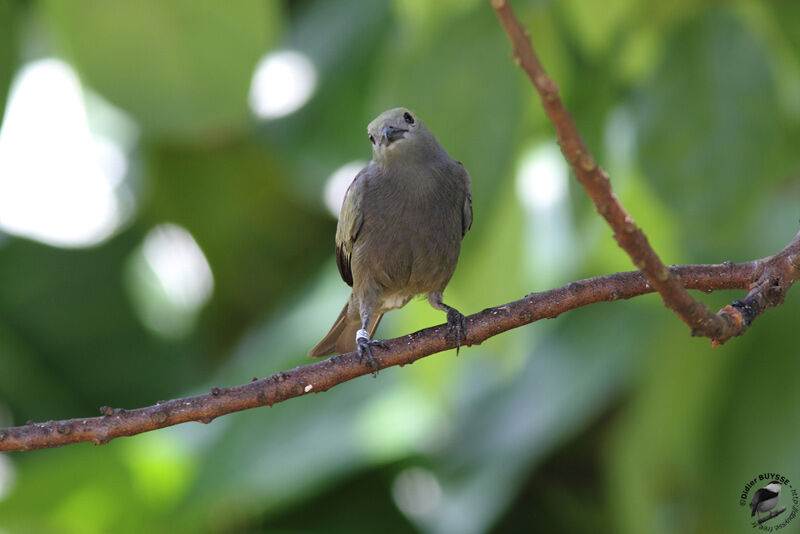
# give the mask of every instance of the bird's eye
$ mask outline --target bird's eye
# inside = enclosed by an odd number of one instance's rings
[[[409,124],[414,124],[414,119],[410,113],[409,112],[405,112],[404,115],[404,120]]]
[[[368,135],[370,141],[373,145],[375,144],[375,140],[374,136],[370,134],[369,137]]]

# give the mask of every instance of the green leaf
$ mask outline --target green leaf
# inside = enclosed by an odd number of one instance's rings
[[[451,371],[458,367],[459,385],[454,390],[452,429],[446,441],[427,458],[442,485],[443,495],[439,507],[426,517],[416,518],[426,531],[444,534],[486,532],[513,499],[527,475],[562,443],[584,428],[603,411],[630,379],[631,369],[637,365],[634,348],[638,336],[648,328],[646,316],[632,308],[611,316],[598,305],[571,315],[572,320],[548,328],[548,323],[539,323],[507,333],[519,342],[509,350],[523,352],[529,356],[521,368],[505,377],[497,377],[496,359],[487,357],[498,339],[494,339],[479,348],[463,352],[466,362],[450,361]],[[632,327],[626,332],[621,332],[613,326],[623,321]]]
[[[19,25],[18,16],[20,10],[19,3],[15,0],[0,0],[0,125],[2,125],[4,112],[9,89],[17,64],[17,47],[18,29]]]
[[[110,101],[135,117],[144,128],[160,134],[188,134],[218,138],[247,127],[249,115],[247,97],[252,73],[259,57],[275,42],[280,24],[280,11],[277,3],[248,0],[222,5],[211,0],[176,0],[168,2],[153,0],[128,0],[112,2],[81,0],[67,3],[56,0],[49,0],[41,4],[69,58],[87,83]]]
[[[739,496],[745,483],[762,472],[779,472],[794,482],[800,470],[797,451],[800,446],[800,432],[794,421],[795,408],[800,400],[800,365],[792,336],[787,336],[800,312],[800,297],[791,293],[783,307],[763,313],[742,338],[733,339],[714,350],[706,342],[679,336],[683,325],[674,320],[647,342],[648,355],[638,391],[622,414],[610,447],[610,502],[618,511],[620,524],[616,531],[631,532],[651,531],[655,517],[662,528],[656,532],[707,532],[709,524],[719,532],[752,532],[747,508],[739,506]]]
[[[781,141],[781,119],[769,60],[760,44],[741,22],[725,10],[710,10],[701,17],[686,23],[673,35],[663,64],[649,85],[640,94],[636,111],[639,133],[639,155],[644,174],[654,189],[686,223],[686,229],[702,226],[702,232],[688,232],[687,239],[696,251],[710,254],[717,250],[730,254],[737,244],[738,234],[735,226],[722,223],[741,209],[768,184],[777,179],[778,161],[789,156]]]
[[[0,502],[0,521],[9,532],[19,532],[73,534],[101,534],[107,532],[168,532],[163,527],[157,504],[150,500],[147,489],[139,487],[121,457],[124,447],[120,441],[101,448],[83,445],[74,445],[61,449],[27,453],[28,455],[15,457],[14,467],[18,472],[13,492]]]
[[[293,166],[294,176],[289,185],[316,204],[322,206],[325,180],[341,165],[354,160],[370,160],[371,146],[366,135],[366,125],[382,110],[371,106],[369,91],[375,65],[381,61],[382,43],[389,37],[384,29],[391,24],[391,6],[389,0],[341,0],[336,2],[311,2],[300,6],[284,39],[286,46],[307,55],[316,69],[318,77],[317,90],[308,103],[294,114],[281,119],[263,122],[259,132],[266,147],[287,160]]]
[[[6,325],[13,325],[15,336],[0,334],[3,347],[11,352],[2,358],[17,379],[0,381],[0,397],[13,401],[15,422],[96,415],[97,407],[104,404],[127,407],[150,403],[185,386],[198,375],[188,363],[192,342],[166,343],[149,334],[135,316],[124,289],[122,271],[129,254],[141,238],[142,229],[134,226],[101,246],[82,250],[57,249],[20,239],[13,240],[4,246],[0,255],[0,311]],[[67,387],[46,387],[54,381]],[[30,383],[30,389],[21,392],[19,387]],[[37,403],[25,399],[37,395]],[[31,361],[19,361],[27,356]]]
[[[294,193],[288,171],[278,164],[270,152],[252,143],[240,143],[211,150],[162,145],[152,147],[149,160],[149,168],[152,178],[143,212],[146,223],[152,226],[162,222],[172,222],[183,226],[193,235],[209,261],[214,278],[215,290],[203,323],[208,330],[206,338],[214,348],[226,347],[248,326],[253,318],[281,307],[284,299],[299,287],[323,259],[331,257],[335,224],[329,217],[310,208],[307,201]]]
[[[576,37],[587,55],[594,57],[604,54],[614,39],[619,37],[622,30],[633,16],[639,3],[635,0],[612,0],[601,2],[586,2],[579,0],[568,0],[559,4],[567,20],[571,25]]]

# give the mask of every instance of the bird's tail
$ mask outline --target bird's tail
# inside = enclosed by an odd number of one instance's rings
[[[317,358],[327,356],[335,353],[342,354],[356,350],[356,343],[355,338],[357,330],[361,328],[360,320],[348,320],[348,301],[345,305],[342,311],[326,336],[309,352],[309,356]],[[383,313],[374,315],[367,329],[371,339],[383,315]]]

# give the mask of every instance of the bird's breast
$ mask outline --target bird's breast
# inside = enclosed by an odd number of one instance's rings
[[[462,207],[466,192],[458,190],[455,183],[429,170],[418,170],[407,174],[397,173],[385,177],[369,189],[363,203],[364,221],[353,251],[352,265],[354,280],[358,285],[358,278],[377,281],[388,295],[396,294],[395,300],[387,300],[387,307],[402,302],[401,307],[415,294],[442,289],[452,275],[459,255],[462,229]]]

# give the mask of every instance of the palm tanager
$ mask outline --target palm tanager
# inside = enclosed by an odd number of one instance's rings
[[[464,315],[444,303],[442,294],[456,267],[463,237],[472,224],[471,178],[462,164],[449,156],[433,134],[413,113],[404,108],[395,108],[382,113],[368,125],[367,131],[373,150],[373,159],[356,176],[346,192],[338,221],[335,250],[338,269],[344,281],[353,288],[350,297],[330,331],[309,353],[313,358],[358,350],[361,360],[366,358],[373,370],[378,368],[370,347],[383,343],[370,340],[385,312],[402,307],[414,296],[425,293],[431,306],[447,313],[448,335],[454,334],[458,348],[466,335]]]

